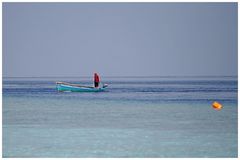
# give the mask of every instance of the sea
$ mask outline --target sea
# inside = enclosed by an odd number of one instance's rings
[[[101,77],[103,83],[108,83],[107,91],[95,93],[59,92],[56,89],[56,81],[62,81],[77,84],[92,85],[92,77],[3,77],[2,100],[2,156],[5,158],[23,158],[27,157],[36,158],[123,158],[201,158],[205,157],[212,158],[224,157],[229,158],[238,158],[238,81],[237,77],[227,76],[217,76],[179,77],[171,76],[161,77],[157,76],[149,77]],[[221,103],[223,107],[221,110],[213,110],[212,103],[216,101]]]

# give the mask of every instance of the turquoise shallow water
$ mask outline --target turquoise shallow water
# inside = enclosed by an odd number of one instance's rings
[[[237,82],[236,77],[196,78],[186,78],[178,79],[174,78],[150,78],[130,79],[126,78],[118,79],[106,79],[106,82],[110,84],[107,92],[99,93],[60,93],[56,92],[54,83],[56,79],[4,79],[3,84],[3,157],[237,157],[237,139]],[[211,104],[215,99],[222,103],[224,107],[221,111],[216,111],[211,108]],[[65,79],[71,82],[78,82],[74,79]],[[82,79],[83,83],[87,84],[88,80]]]

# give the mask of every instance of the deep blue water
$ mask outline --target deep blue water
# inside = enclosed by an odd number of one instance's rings
[[[237,110],[237,77],[117,77],[109,77],[103,78],[104,82],[109,84],[107,91],[98,93],[83,93],[57,92],[55,86],[55,81],[64,81],[72,83],[78,83],[86,85],[91,85],[91,78],[3,78],[3,157],[237,157],[237,119],[238,115]],[[215,101],[219,101],[223,106],[222,111],[216,111],[212,109],[211,104]]]

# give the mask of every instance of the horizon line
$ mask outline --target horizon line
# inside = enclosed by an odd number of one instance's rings
[[[139,76],[102,76],[100,77],[111,78],[151,78],[149,77],[154,78],[159,78],[163,77],[161,78],[174,77],[238,77],[238,75],[180,75],[176,76],[172,75],[165,76],[155,75],[147,76],[143,76],[137,75]],[[93,76],[2,76],[2,78],[88,78]]]

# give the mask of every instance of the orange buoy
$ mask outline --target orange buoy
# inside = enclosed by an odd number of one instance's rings
[[[222,105],[219,103],[215,101],[212,105],[212,107],[216,110],[221,110],[222,109]]]

